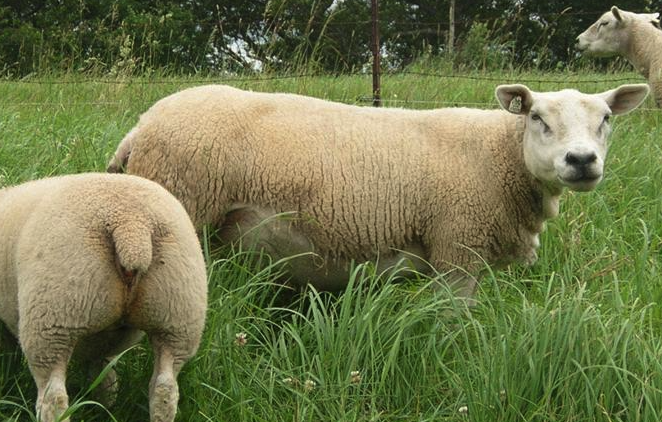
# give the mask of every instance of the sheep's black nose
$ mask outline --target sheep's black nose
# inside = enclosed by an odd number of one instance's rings
[[[568,152],[565,157],[565,160],[567,164],[575,166],[584,166],[592,163],[596,161],[597,155],[593,152],[585,154],[579,154]]]

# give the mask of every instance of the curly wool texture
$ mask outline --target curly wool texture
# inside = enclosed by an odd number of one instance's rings
[[[458,266],[471,271],[483,266],[481,258],[492,264],[507,264],[516,259],[531,262],[536,258],[537,234],[543,229],[544,209],[555,209],[556,196],[547,197],[552,206],[544,205],[542,188],[526,169],[523,159],[522,142],[523,118],[506,112],[457,108],[422,111],[368,108],[339,104],[298,95],[252,93],[225,86],[207,86],[188,89],[161,100],[142,115],[137,126],[125,137],[109,166],[109,171],[124,171],[157,181],[181,200],[198,228],[209,223],[233,233],[231,226],[283,212],[296,212],[286,226],[290,238],[275,236],[262,242],[270,251],[299,253],[311,250],[327,261],[313,263],[324,270],[291,272],[322,288],[338,288],[344,285],[334,268],[347,267],[346,262],[389,258],[401,250],[415,252],[441,272]]]
[[[197,349],[203,329],[206,309],[206,270],[196,233],[184,209],[176,199],[156,183],[129,175],[85,174],[44,179],[0,190],[0,319],[19,340],[39,390],[37,409],[43,421],[55,420],[68,404],[64,385],[67,363],[72,356],[97,366],[138,341],[142,331],[147,333],[155,350],[156,363],[150,390],[152,420],[173,421],[177,403],[177,385],[175,380],[181,366]]]
[[[634,19],[628,22],[629,37],[629,41],[623,54],[642,75],[646,77],[652,89],[654,97],[658,107],[662,106],[662,30],[644,19]]]

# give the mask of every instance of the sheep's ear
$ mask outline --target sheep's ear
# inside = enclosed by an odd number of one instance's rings
[[[616,115],[628,113],[638,107],[643,101],[644,101],[650,90],[647,84],[627,84],[606,92],[599,94],[608,104],[613,114]]]
[[[638,15],[641,19],[646,20],[647,20],[655,26],[659,26],[659,15],[658,11],[653,13],[639,13]]]
[[[502,108],[514,114],[528,114],[531,108],[533,100],[532,93],[526,85],[517,84],[512,85],[499,85],[495,90],[496,97]]]
[[[622,21],[623,19],[623,18],[620,12],[621,12],[619,8],[618,10],[618,7],[614,5],[611,9],[611,12],[618,21]]]

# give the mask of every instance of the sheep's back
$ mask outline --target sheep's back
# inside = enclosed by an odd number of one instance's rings
[[[152,179],[162,184],[183,202],[197,225],[220,222],[229,209],[238,204],[252,203],[272,207],[278,212],[296,211],[309,222],[306,233],[327,249],[351,256],[367,248],[378,249],[403,245],[418,235],[417,230],[431,214],[430,204],[439,202],[436,197],[471,180],[475,187],[488,172],[491,152],[512,129],[512,117],[506,112],[459,109],[420,111],[351,106],[297,95],[252,93],[222,86],[209,86],[185,90],[160,101],[141,117],[127,172]]]

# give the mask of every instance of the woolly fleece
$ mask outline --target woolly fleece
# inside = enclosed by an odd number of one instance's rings
[[[220,85],[191,88],[162,99],[142,115],[137,126],[123,139],[107,171],[132,173],[158,182],[181,200],[198,229],[208,223],[220,229],[221,237],[228,242],[240,238],[245,242],[264,249],[277,259],[296,254],[315,253],[289,260],[289,271],[295,283],[310,283],[323,290],[344,288],[350,263],[377,259],[379,271],[403,259],[418,270],[450,271],[459,267],[474,275],[484,268],[484,260],[491,265],[504,265],[514,261],[534,262],[544,220],[557,215],[560,186],[545,186],[528,171],[523,158],[523,131],[527,117],[503,111],[454,108],[423,111],[358,107],[296,95],[255,93]],[[566,107],[564,97],[572,98],[574,107],[595,106],[593,98],[573,91],[562,91],[551,101],[557,107]],[[597,104],[596,124],[601,124],[610,107],[601,99]],[[631,86],[635,107],[648,92],[646,86]],[[460,295],[470,295],[475,285],[465,280],[458,285]],[[514,92],[531,95],[526,86],[512,85]],[[574,118],[584,114],[568,112]]]
[[[155,365],[150,387],[150,412],[152,421],[173,421],[176,412],[178,393],[176,378],[182,364],[196,352],[203,329],[206,309],[206,272],[199,242],[189,218],[180,203],[156,183],[132,175],[86,174],[43,179],[0,190],[0,319],[19,340],[38,388],[37,410],[43,422],[55,421],[68,404],[65,382],[67,364],[72,355],[100,369],[107,360],[141,339],[141,330],[147,333],[155,352]],[[113,373],[104,386],[112,389]]]

